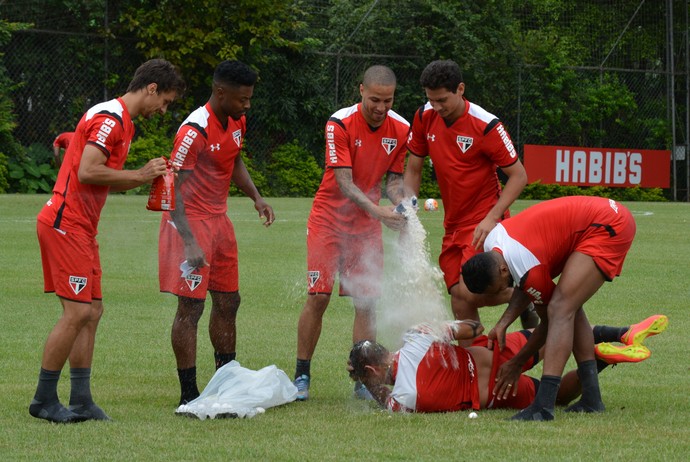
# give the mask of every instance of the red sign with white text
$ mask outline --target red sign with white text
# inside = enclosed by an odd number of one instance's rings
[[[671,153],[667,150],[648,150],[554,146],[524,145],[524,163],[530,184],[538,181],[545,184],[555,184],[586,186],[628,187],[635,186],[668,188],[670,184],[670,165]]]

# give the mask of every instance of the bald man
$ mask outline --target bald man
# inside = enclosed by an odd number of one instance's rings
[[[383,267],[382,224],[397,232],[404,226],[405,217],[393,209],[402,199],[402,183],[409,123],[392,110],[397,77],[387,66],[376,65],[367,69],[360,85],[361,102],[339,110],[330,117],[325,127],[325,173],[314,200],[307,226],[307,269],[308,295],[298,323],[297,354],[295,384],[298,389],[297,399],[303,401],[309,398],[310,364],[321,332],[323,315],[329,303],[336,275],[339,277],[339,295],[352,297],[355,310],[353,332],[353,344],[362,340],[375,340],[375,307],[379,292]],[[382,177],[386,178],[386,194],[394,205],[380,205]],[[355,396],[370,399],[370,394],[358,382],[355,386]]]

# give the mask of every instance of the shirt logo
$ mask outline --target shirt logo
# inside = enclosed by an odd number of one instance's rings
[[[197,274],[190,274],[185,277],[185,281],[187,284],[190,290],[193,291],[198,287],[202,280],[202,276]]]
[[[354,143],[356,147],[361,147],[362,145],[362,140],[360,139],[355,139],[355,143]]]
[[[427,134],[427,140],[430,140],[431,142],[435,142],[435,134],[429,134],[431,133]],[[410,139],[412,138],[412,134],[410,132]]]
[[[388,155],[390,155],[396,147],[397,145],[397,139],[393,138],[382,138],[381,142]]]
[[[241,141],[242,133],[240,129],[239,129],[233,132],[233,138],[238,147],[241,147]]]
[[[533,298],[533,303],[536,304],[543,304],[543,302],[541,298],[541,292],[532,287],[526,288],[526,292]]]
[[[309,288],[313,288],[317,281],[319,280],[320,276],[320,271],[308,271],[308,278]]]
[[[84,277],[74,276],[69,276],[69,284],[75,294],[77,295],[87,286],[88,279]]]
[[[472,137],[462,136],[457,136],[456,142],[462,152],[462,153],[466,153],[471,147],[473,143],[473,139]]]
[[[219,151],[221,149],[220,147],[220,143],[215,143],[217,144],[211,144],[210,147],[211,152],[213,152],[217,150]]]

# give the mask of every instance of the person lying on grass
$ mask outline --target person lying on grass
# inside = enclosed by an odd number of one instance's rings
[[[507,334],[505,348],[489,349],[487,335],[481,335],[484,327],[475,320],[455,320],[436,326],[426,323],[415,326],[404,335],[402,348],[392,353],[382,345],[371,341],[360,341],[353,346],[349,356],[348,369],[351,378],[362,382],[381,406],[391,411],[406,412],[449,412],[473,409],[525,408],[532,402],[539,386],[539,380],[522,373],[515,388],[499,395],[494,392],[495,378],[499,367],[511,359],[529,339],[532,330],[523,330]],[[629,327],[594,326],[595,348],[599,372],[611,364],[644,361],[652,353],[641,343],[647,336],[659,333],[659,329],[649,329],[651,318],[659,319],[658,315]],[[558,394],[558,405],[566,405],[580,395],[580,383],[575,370],[564,375]],[[543,349],[523,365],[522,372],[529,370],[542,359]],[[461,347],[454,341],[473,339],[471,347]],[[621,342],[620,346],[608,342]]]

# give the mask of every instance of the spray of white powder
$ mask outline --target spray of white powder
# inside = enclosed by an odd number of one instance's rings
[[[395,253],[389,259],[391,263],[387,272],[378,311],[378,330],[383,336],[396,342],[401,342],[403,333],[417,324],[427,323],[432,331],[436,331],[438,326],[449,318],[447,310],[447,302],[442,294],[444,286],[442,271],[431,261],[426,239],[427,233],[410,203],[403,203],[407,225],[392,244]]]

